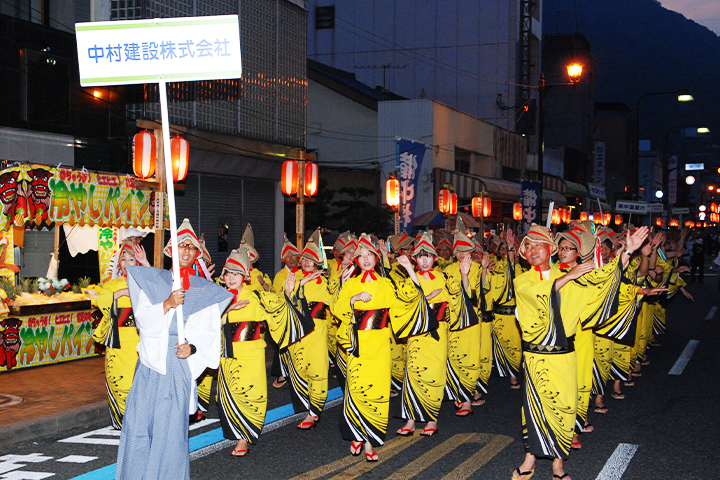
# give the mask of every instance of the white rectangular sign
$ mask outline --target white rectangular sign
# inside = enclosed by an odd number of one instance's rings
[[[238,15],[221,16],[191,17],[160,19],[80,23],[76,24],[76,32],[81,86],[89,86],[156,83],[160,80],[173,81],[188,81],[241,78],[241,59]]]
[[[689,214],[689,207],[684,207],[686,208],[674,208],[672,209],[672,213],[676,215],[683,214]]]
[[[704,170],[704,163],[690,164],[685,163],[685,169],[686,171],[699,170]]]
[[[605,192],[605,187],[603,186],[596,185],[588,183],[588,192],[589,196],[593,197],[597,197],[603,199],[607,198],[606,197]]]

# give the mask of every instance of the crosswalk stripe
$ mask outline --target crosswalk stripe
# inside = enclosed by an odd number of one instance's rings
[[[618,480],[622,478],[622,476],[637,450],[639,446],[637,445],[620,443],[606,463],[602,470],[596,478],[596,480]]]
[[[676,362],[669,372],[669,375],[679,375],[683,372],[694,352],[696,348],[699,343],[699,340],[690,340],[689,342]]]

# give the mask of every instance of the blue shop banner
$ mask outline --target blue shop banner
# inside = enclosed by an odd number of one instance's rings
[[[533,223],[539,223],[539,205],[540,183],[533,181],[522,181],[521,184],[522,208],[523,214],[522,218],[521,231],[522,236],[526,235]]]
[[[412,230],[413,220],[416,213],[416,199],[418,188],[418,179],[426,147],[424,143],[419,143],[408,140],[398,139],[396,166],[401,187],[400,218],[400,231],[404,231],[411,236]]]

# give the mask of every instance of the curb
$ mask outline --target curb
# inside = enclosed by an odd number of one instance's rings
[[[61,412],[24,421],[12,423],[4,426],[0,426],[0,449],[22,442],[48,436],[67,430],[102,421],[111,422],[107,400],[78,407]]]

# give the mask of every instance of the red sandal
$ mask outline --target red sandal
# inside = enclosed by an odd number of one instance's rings
[[[364,442],[359,442],[351,441],[351,455],[356,456],[360,455],[363,445]]]
[[[367,462],[377,462],[379,459],[377,452],[373,452],[371,453],[365,453],[365,457]]]
[[[466,409],[461,409],[456,412],[456,416],[462,417],[466,417],[472,415],[473,413],[472,409],[470,409],[464,408]]]

